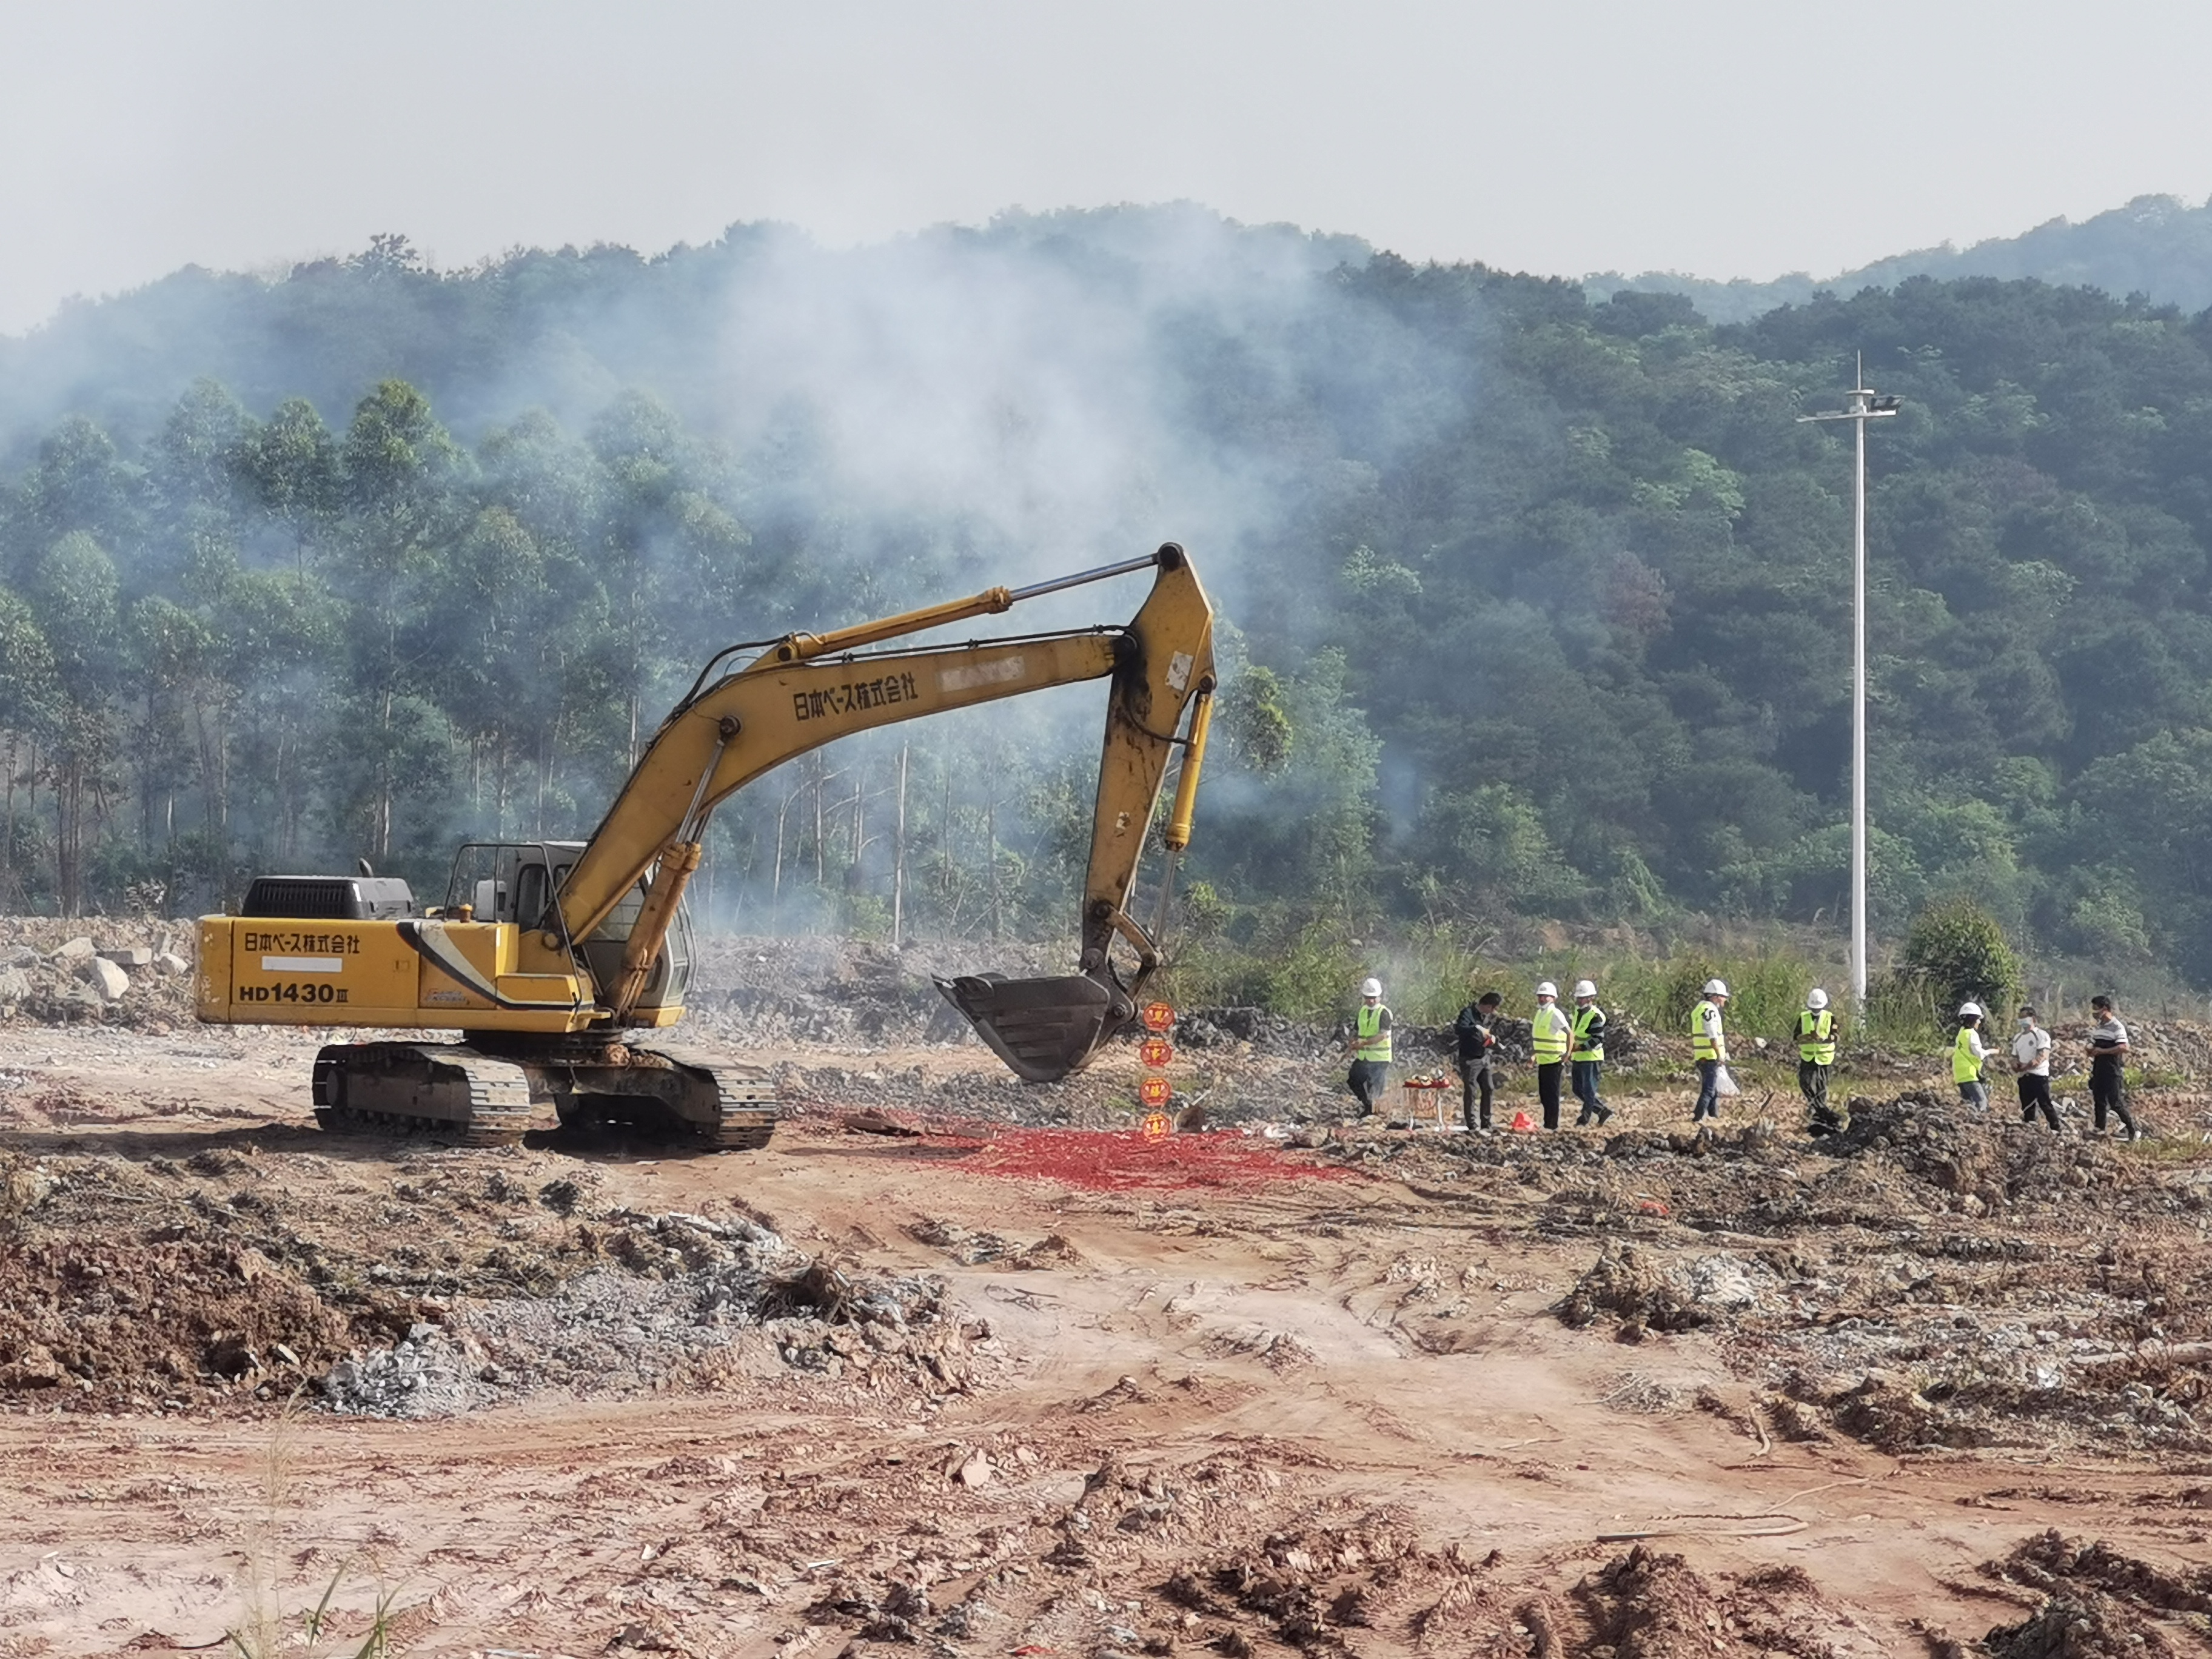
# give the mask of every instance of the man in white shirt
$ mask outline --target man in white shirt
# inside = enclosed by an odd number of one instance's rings
[[[2034,1007],[2024,1006],[2019,1011],[2018,1030],[2011,1047],[2023,1124],[2032,1124],[2039,1111],[2053,1133],[2058,1133],[2061,1124],[2051,1097],[2050,1064],[2052,1040],[2050,1033],[2039,1025]]]

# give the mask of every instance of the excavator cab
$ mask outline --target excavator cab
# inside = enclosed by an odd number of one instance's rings
[[[609,985],[620,970],[623,955],[646,898],[646,885],[640,881],[571,953],[557,900],[558,889],[586,846],[580,841],[518,842],[469,842],[459,848],[448,882],[443,915],[454,915],[462,904],[471,906],[475,921],[513,923],[545,951],[581,957],[597,985]],[[661,1016],[649,1023],[665,1023],[681,1012],[696,954],[688,907],[679,907],[635,1005],[639,1010]]]

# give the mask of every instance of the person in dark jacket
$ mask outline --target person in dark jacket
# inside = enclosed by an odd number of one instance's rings
[[[1460,1011],[1454,1023],[1462,1085],[1464,1121],[1469,1133],[1490,1133],[1493,1089],[1491,1059],[1498,1043],[1494,1025],[1503,1000],[1499,992],[1487,991]]]

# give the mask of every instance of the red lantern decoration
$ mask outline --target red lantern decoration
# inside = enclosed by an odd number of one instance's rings
[[[1164,1137],[1171,1132],[1172,1125],[1167,1115],[1163,1112],[1155,1111],[1149,1114],[1142,1120],[1141,1129],[1146,1138]]]
[[[1171,1085],[1164,1077],[1152,1075],[1140,1079],[1138,1093],[1140,1103],[1148,1108],[1156,1109],[1165,1106],[1171,1097],[1172,1091]]]
[[[1175,1022],[1175,1014],[1171,1006],[1164,1001],[1154,1001],[1146,1006],[1141,1013],[1142,1023],[1147,1030],[1156,1032],[1163,1032],[1171,1028]]]
[[[1175,1052],[1167,1037],[1152,1035],[1142,1040],[1138,1049],[1142,1065],[1153,1069],[1165,1068],[1171,1061]]]

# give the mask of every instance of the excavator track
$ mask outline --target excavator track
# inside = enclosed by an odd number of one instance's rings
[[[537,1124],[528,1074],[521,1066],[456,1044],[388,1042],[327,1045],[319,1052],[313,1069],[313,1094],[317,1121],[327,1131],[392,1135],[428,1134],[477,1147],[514,1144]]]
[[[700,1144],[720,1151],[757,1150],[769,1145],[777,1119],[777,1093],[772,1076],[765,1068],[726,1063],[693,1049],[659,1047],[649,1051],[690,1075],[694,1081],[710,1084],[715,1093],[713,1122],[686,1114],[690,1130]]]

